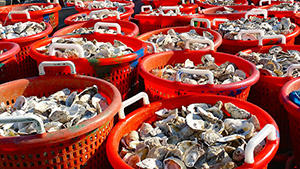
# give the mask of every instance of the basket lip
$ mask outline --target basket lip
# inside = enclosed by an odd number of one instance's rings
[[[142,110],[146,110],[151,109],[152,105],[160,108],[164,108],[164,103],[169,102],[179,102],[179,99],[186,100],[191,100],[191,102],[195,103],[198,101],[194,102],[193,101],[200,97],[208,98],[212,98],[223,101],[226,100],[232,100],[231,102],[234,104],[239,102],[252,107],[256,109],[261,111],[261,113],[265,116],[265,120],[267,124],[273,124],[275,127],[277,132],[279,133],[278,127],[275,121],[266,111],[259,107],[249,102],[240,100],[236,98],[226,96],[218,95],[213,95],[205,94],[201,95],[178,96],[180,97],[166,99],[154,102],[149,105],[144,106],[135,110],[126,116],[126,118],[119,121],[114,127],[111,131],[109,137],[108,135],[106,147],[107,156],[111,164],[115,167],[114,164],[117,163],[119,168],[121,165],[123,169],[133,169],[123,161],[120,157],[118,152],[119,144],[120,140],[118,139],[120,131],[124,128],[129,124],[134,121],[134,118],[142,115]],[[254,157],[255,163],[260,163],[257,165],[267,165],[261,163],[267,163],[272,160],[267,159],[274,156],[279,146],[279,136],[276,137],[276,142],[267,142],[265,147],[258,155]],[[237,168],[248,168],[250,164],[245,164]],[[258,161],[259,156],[263,158]],[[272,152],[268,152],[269,148]],[[119,142],[116,145],[115,142]],[[269,147],[268,151],[266,147]],[[253,166],[249,168],[254,168]]]
[[[65,18],[64,22],[66,25],[70,25],[72,24],[85,22],[92,21],[102,21],[99,19],[95,20],[79,21],[73,21],[72,19],[80,15],[85,14],[89,15],[90,12],[93,12],[91,11],[84,11],[86,12],[82,12],[71,15]],[[120,20],[121,20],[129,16],[134,13],[134,10],[131,8],[125,7],[126,10],[128,10],[124,13],[120,14]],[[105,18],[102,20],[108,20],[112,21],[119,20],[114,16],[113,16],[109,18]]]
[[[2,49],[6,49],[8,50],[1,55],[0,56],[0,62],[3,61],[4,61],[10,58],[15,57],[16,54],[20,51],[20,47],[17,43],[9,42],[0,42],[0,47],[1,51]]]
[[[42,21],[43,22],[46,24],[46,29],[43,31],[39,33],[33,35],[25,36],[27,37],[22,37],[11,39],[1,39],[0,42],[14,42],[20,44],[18,43],[22,43],[30,41],[34,41],[45,37],[49,35],[53,30],[52,26],[49,23]],[[23,23],[26,22],[30,21],[32,22],[41,23],[41,21],[29,20],[25,21],[19,21]]]
[[[35,49],[39,47],[44,43],[47,42],[47,45],[54,38],[60,37],[65,38],[76,38],[85,37],[90,35],[92,34],[87,34],[83,35],[77,34],[71,35],[57,36],[37,41],[30,46],[29,53],[32,58],[38,61],[52,60],[59,61],[71,61],[78,64],[82,63],[86,61],[97,61],[97,65],[103,65],[101,66],[108,65],[115,65],[129,62],[137,59],[141,57],[140,54],[142,51],[143,53],[147,46],[144,42],[132,37],[127,37],[121,35],[117,35],[103,34],[96,33],[95,35],[101,35],[101,37],[106,36],[114,36],[116,40],[117,40],[124,37],[128,39],[128,38],[132,41],[135,41],[141,43],[141,45],[139,49],[133,53],[113,58],[92,59],[81,58],[77,59],[59,58],[58,58],[54,56],[50,56],[42,54]]]
[[[222,43],[222,39],[223,41],[221,34],[216,31],[212,29],[208,28],[199,27],[189,26],[182,26],[180,27],[170,27],[166,28],[158,29],[144,33],[138,36],[137,39],[144,40],[142,41],[147,41],[146,37],[150,35],[156,35],[162,32],[167,31],[171,29],[175,29],[173,30],[176,31],[180,33],[183,32],[180,30],[185,29],[189,30],[193,29],[197,31],[207,31],[213,34],[214,35],[214,39],[215,49],[217,49]],[[209,46],[202,49],[200,50],[209,50]]]
[[[94,20],[91,21],[83,22],[70,25],[65,27],[61,29],[60,29],[53,34],[53,36],[58,36],[65,35],[66,31],[70,29],[72,29],[72,32],[75,29],[83,27],[87,28],[88,27],[94,27],[90,25],[93,25],[98,22],[113,22],[109,20],[100,21]],[[129,33],[124,35],[125,36],[134,36],[138,34],[139,30],[138,26],[132,22],[121,20],[115,20],[114,23],[116,23],[120,24],[121,28],[121,32],[124,28],[128,28],[133,31]]]
[[[7,8],[12,8],[22,6],[30,6],[35,5],[39,6],[44,5],[53,5],[54,7],[50,9],[41,10],[37,11],[29,11],[29,12],[31,16],[38,15],[43,15],[51,13],[57,12],[62,9],[61,8],[61,7],[59,3],[58,4],[52,3],[29,3],[27,4],[23,4],[9,5],[1,7],[0,8],[0,9]],[[9,13],[7,12],[3,13],[1,13],[6,15]]]
[[[206,8],[202,10],[201,11],[202,14],[210,16],[223,16],[224,18],[224,14],[216,14],[209,11],[213,11],[221,9],[224,9],[225,6],[215,6],[216,7]],[[260,8],[254,5],[229,5],[231,6],[226,6],[227,7],[240,10],[244,10],[256,8]],[[244,14],[248,11],[244,11],[244,12],[235,13],[225,14],[225,16],[240,15]]]
[[[54,132],[45,133],[41,136],[37,135],[33,135],[13,137],[0,137],[0,148],[8,148],[10,147],[15,148],[16,146],[21,147],[26,146],[26,148],[35,147],[35,145],[47,145],[61,142],[63,140],[71,139],[81,135],[84,135],[89,132],[99,127],[109,121],[119,110],[121,106],[121,94],[115,86],[108,82],[104,80],[97,78],[88,76],[76,75],[74,76],[59,76],[33,77],[25,79],[20,79],[8,82],[0,85],[1,88],[4,88],[10,85],[13,85],[17,83],[30,83],[38,81],[44,79],[59,79],[63,78],[70,79],[77,79],[97,82],[98,84],[100,83],[107,89],[111,90],[112,97],[111,98],[111,104],[102,112],[95,117],[82,122],[80,124],[64,129],[59,130]]]
[[[286,92],[288,92],[290,87],[293,85],[300,83],[300,78],[296,78],[287,82],[282,88],[279,95],[279,99],[280,101],[284,106],[288,113],[289,114],[299,118],[299,106],[298,106],[289,99],[289,94],[291,94]]]
[[[209,51],[195,51],[186,50],[182,51],[171,51],[154,54],[150,55],[146,57],[140,62],[139,67],[139,73],[142,77],[144,80],[153,81],[159,81],[161,85],[167,86],[171,89],[182,90],[193,89],[194,93],[195,92],[206,90],[222,91],[227,90],[231,90],[244,89],[253,85],[259,80],[260,75],[254,64],[248,61],[236,56],[229,54],[219,52]],[[193,52],[193,54],[198,55],[210,54],[214,57],[214,54],[220,54],[225,56],[228,58],[234,58],[235,60],[239,60],[239,62],[243,62],[250,67],[250,71],[252,71],[252,73],[249,77],[244,80],[241,81],[228,84],[220,84],[222,85],[213,84],[199,85],[187,84],[179,82],[163,79],[156,76],[152,74],[146,70],[144,65],[150,60],[156,57],[161,57],[165,55],[173,55],[176,53],[183,53],[183,57],[184,56],[184,52],[188,51],[189,53]]]
[[[214,5],[206,3],[204,3],[202,2],[206,0],[196,0],[196,2],[199,6],[207,8],[216,7],[219,5]],[[241,0],[241,5],[248,5],[248,1],[246,0]],[[234,0],[235,3],[237,0]]]

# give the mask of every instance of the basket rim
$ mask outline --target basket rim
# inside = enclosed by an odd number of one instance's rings
[[[213,91],[235,90],[239,90],[244,89],[253,85],[259,80],[260,75],[254,64],[248,61],[236,56],[229,54],[219,52],[209,51],[195,51],[186,50],[182,51],[171,51],[154,54],[150,55],[143,59],[139,65],[139,73],[142,77],[144,80],[160,82],[159,84],[161,85],[168,86],[169,89],[176,90],[189,90],[192,88],[194,92],[195,92],[206,90]],[[220,84],[222,85],[213,84],[199,85],[187,84],[179,82],[163,79],[152,74],[145,69],[145,63],[146,65],[149,60],[156,58],[154,57],[162,57],[165,55],[172,55],[172,56],[177,53],[182,53],[183,57],[186,52],[192,53],[196,55],[199,55],[210,54],[214,57],[214,54],[220,54],[227,58],[235,58],[233,59],[240,61],[238,62],[243,62],[249,67],[252,72],[250,76],[245,79],[241,81],[228,84]]]
[[[0,47],[1,51],[3,49],[7,49],[7,51],[0,55],[0,62],[7,60],[7,59],[15,57],[16,54],[20,51],[20,47],[17,43],[9,42],[0,42]]]
[[[279,133],[278,127],[274,119],[265,111],[259,107],[249,102],[240,100],[239,99],[226,96],[214,95],[209,95],[205,94],[201,95],[195,95],[183,96],[167,99],[162,100],[151,103],[135,110],[126,116],[126,118],[121,120],[115,125],[107,139],[106,150],[108,159],[113,166],[117,163],[119,168],[121,165],[123,169],[133,169],[123,161],[120,157],[118,152],[119,150],[119,135],[120,131],[134,121],[135,117],[142,116],[144,112],[153,111],[153,105],[157,110],[157,106],[159,109],[164,108],[164,104],[169,102],[180,103],[180,100],[190,100],[189,103],[196,103],[200,97],[207,98],[212,98],[216,101],[217,100],[226,101],[230,100],[233,104],[238,103],[242,103],[246,106],[250,106],[256,110],[259,110],[265,118],[266,123],[271,124],[275,126],[277,132]],[[270,158],[274,157],[277,150],[279,146],[279,137],[277,136],[276,142],[267,142],[265,147],[258,155],[254,157],[255,164],[245,164],[237,168],[255,168],[256,165],[262,166],[272,160]],[[154,112],[150,114],[149,118],[155,116]],[[269,149],[272,152],[268,152]]]
[[[96,84],[100,84],[111,91],[111,93],[107,93],[107,97],[110,97],[111,101],[110,105],[102,112],[95,117],[82,122],[80,124],[64,129],[59,130],[54,132],[46,133],[42,135],[34,135],[11,137],[0,137],[0,148],[16,148],[16,145],[24,148],[26,145],[26,148],[34,147],[37,145],[47,145],[57,143],[83,135],[99,127],[110,120],[119,110],[121,106],[121,95],[116,87],[110,83],[104,80],[97,78],[88,76],[76,75],[74,76],[48,76],[44,77],[40,76],[17,80],[8,82],[0,85],[0,88],[3,89],[9,86],[19,83],[25,83],[27,84],[32,83],[36,83],[40,80],[46,79],[51,80],[59,79],[63,78],[68,79],[77,79],[81,80],[92,81]]]
[[[289,115],[291,115],[298,118],[299,120],[299,106],[298,106],[292,102],[289,98],[289,94],[291,94],[286,92],[290,91],[291,86],[295,85],[300,83],[300,79],[298,77],[287,82],[282,88],[279,94],[279,99],[282,104],[283,104]]]
[[[20,46],[20,43],[24,43],[25,42],[38,40],[43,38],[49,35],[53,30],[52,26],[49,23],[42,21],[43,22],[46,24],[46,29],[43,31],[39,33],[33,35],[25,36],[27,37],[22,37],[11,39],[1,39],[0,42],[14,42],[19,44]],[[23,23],[25,22],[32,21],[30,22],[42,23],[39,21],[32,20],[29,20],[25,21],[19,21]],[[22,45],[21,46],[22,48]]]

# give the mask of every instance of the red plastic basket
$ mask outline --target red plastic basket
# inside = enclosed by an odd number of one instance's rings
[[[37,62],[39,64],[44,61],[64,61],[69,60],[73,62],[76,66],[78,74],[91,76],[96,77],[107,80],[113,84],[118,88],[121,93],[123,98],[126,98],[129,90],[136,84],[138,79],[137,72],[137,65],[141,58],[145,54],[147,46],[145,43],[137,39],[120,35],[113,35],[94,33],[96,34],[75,35],[59,36],[62,38],[77,38],[81,37],[86,38],[89,40],[93,40],[95,39],[100,42],[109,42],[113,44],[113,40],[118,40],[126,44],[127,46],[132,48],[135,52],[131,54],[113,58],[95,59],[87,59],[83,58],[75,59],[57,58],[56,56],[52,56],[44,55],[38,52],[36,48],[49,44],[53,38],[44,39],[33,44],[30,49],[30,54]],[[45,70],[47,73],[52,75],[56,75],[60,73],[67,74],[70,72],[69,69],[63,68],[49,68]]]
[[[94,11],[85,11],[87,12],[83,12],[69,16],[64,20],[66,21],[64,21],[66,25],[70,25],[78,23],[89,22],[87,21],[73,21],[73,19],[74,19],[78,16],[83,14],[87,14],[88,15],[92,12]],[[131,8],[125,8],[126,10],[126,12],[122,14],[120,14],[120,18],[119,19],[122,20],[129,21],[131,17],[131,16],[134,12],[135,11]],[[113,21],[118,20],[117,16],[112,16],[114,17],[104,18],[103,21]],[[100,20],[96,20],[98,21],[102,21],[103,20],[98,19]]]
[[[79,12],[83,12],[96,10],[105,9],[111,9],[116,10],[117,8],[118,7],[106,8],[95,8],[89,9],[89,3],[94,4],[92,3],[97,3],[97,1],[89,1],[81,3],[85,6],[83,6],[78,4],[75,4],[75,10],[77,10]],[[130,8],[134,8],[135,4],[133,2],[124,0],[112,0],[112,2],[126,3],[128,4],[124,7]]]
[[[20,51],[20,48],[18,44],[10,42],[0,42],[0,50],[2,50],[6,49],[7,51],[0,55],[0,84],[6,82],[17,79],[19,78],[18,63],[16,58],[16,54]]]
[[[109,137],[108,137],[106,146],[107,156],[113,168],[120,169],[133,169],[128,165],[120,158],[119,153],[120,145],[120,141],[123,136],[131,131],[136,130],[145,122],[151,124],[157,120],[157,116],[155,112],[164,108],[169,109],[181,108],[182,105],[187,106],[193,103],[204,103],[213,104],[218,101],[226,102],[230,102],[234,104],[239,107],[248,111],[252,114],[256,115],[259,121],[262,128],[265,127],[274,126],[273,132],[275,139],[274,141],[267,140],[266,146],[264,148],[254,159],[253,163],[245,163],[237,169],[247,168],[258,169],[267,168],[267,165],[271,160],[274,156],[278,148],[279,144],[279,137],[278,128],[276,123],[269,114],[262,109],[248,102],[239,100],[231,97],[222,96],[206,95],[198,96],[192,95],[190,96],[185,96],[158,101],[142,107],[134,111],[128,115],[118,123],[115,126],[110,133]],[[275,136],[275,129],[277,133],[277,136]]]
[[[190,14],[190,13],[195,14],[196,12],[197,7],[198,9],[198,5],[196,4],[184,4],[180,5],[184,7],[183,8],[179,8],[179,9],[181,13]],[[142,5],[140,14],[148,14],[154,10],[159,10],[161,9],[157,8],[156,9],[150,5],[145,5],[147,6],[143,6]],[[159,6],[162,7],[180,7],[176,5],[172,5],[174,6]],[[143,9],[147,8],[150,10],[146,10],[146,11]]]
[[[299,126],[300,118],[298,112],[299,114],[299,107],[291,101],[290,102],[289,95],[292,91],[297,90],[300,88],[299,78],[296,78],[286,83],[282,88],[279,95],[280,99],[280,101],[284,106],[284,107],[288,113],[289,124],[290,128],[291,137],[293,145],[293,149],[295,160],[297,167],[298,169],[300,166],[300,160],[299,162],[300,156],[300,149],[299,145],[300,135],[299,131],[300,124]]]
[[[109,21],[100,21],[103,22],[116,23],[120,25],[121,29],[121,32],[124,32],[124,35],[127,36],[131,37],[135,37],[138,35],[139,31],[139,30],[136,24],[133,23],[128,21],[117,20],[113,22]],[[81,28],[87,28],[94,27],[94,25],[99,21],[91,21],[87,22],[81,23],[71,25],[63,28],[57,31],[52,35],[55,36],[59,36],[69,34],[73,32],[73,30]],[[114,27],[113,29],[115,29]]]
[[[271,5],[260,6],[260,9],[266,9],[268,10],[268,13],[269,16],[274,16],[279,18],[286,17],[290,18],[294,13],[294,11],[271,11],[269,10],[268,9],[275,5],[279,5],[279,4],[284,2],[276,1],[274,2],[273,0]],[[299,2],[298,5],[300,5]]]
[[[208,8],[215,7],[218,5],[207,4],[209,3],[202,3],[206,0],[196,0],[196,4],[197,3],[199,7],[204,8]],[[248,1],[246,0],[236,0],[233,2],[241,5],[248,5]]]
[[[59,22],[59,16],[58,11],[62,10],[61,9],[61,7],[58,2],[56,3],[41,3],[21,4],[4,6],[0,7],[0,21],[4,22],[5,24],[5,21],[18,22],[27,21],[27,19],[28,18],[24,17],[26,12],[22,14],[17,14],[19,15],[14,14],[15,12],[17,13],[33,5],[42,6],[46,6],[51,5],[55,6],[53,8],[44,10],[36,11],[32,11],[28,12],[30,16],[31,19],[37,21],[41,22],[42,21],[49,23],[53,28],[54,29],[58,26]],[[11,15],[15,15],[13,20],[9,19],[8,16],[11,11]]]
[[[46,38],[52,31],[53,30],[50,24],[48,23],[46,23],[46,27],[47,27],[44,31],[37,34],[24,37],[17,38],[13,39],[1,39],[0,42],[12,42],[16,43],[20,46],[21,50],[20,51],[16,56],[17,62],[18,60],[19,78],[24,78],[28,77],[37,76],[38,75],[38,71],[36,63],[36,61],[30,57],[29,50],[30,45],[38,40]],[[6,22],[5,26],[6,25],[14,24],[15,23]],[[34,22],[38,22],[39,24],[39,20]],[[25,22],[27,21],[23,21],[21,22]]]
[[[216,51],[219,46],[220,46],[222,42],[222,38],[220,34],[217,32],[209,28],[204,28],[194,27],[195,23],[195,22],[199,21],[200,22],[209,22],[208,20],[200,18],[195,18],[191,20],[190,26],[184,27],[173,27],[160,29],[148,32],[141,35],[137,37],[137,38],[141,40],[146,41],[153,35],[156,35],[161,33],[163,34],[167,34],[168,30],[172,29],[176,32],[180,33],[184,32],[188,32],[193,29],[200,35],[204,34],[203,33],[203,31],[207,31],[211,33],[214,37],[214,50]],[[202,50],[207,50],[210,48],[208,47],[207,47]]]
[[[0,102],[4,102],[8,105],[13,105],[17,97],[24,95],[25,97],[34,96],[42,97],[43,96],[48,96],[53,93],[68,87],[72,91],[77,90],[81,91],[87,87],[96,85],[100,93],[108,100],[109,106],[100,114],[75,126],[50,133],[46,133],[27,136],[11,137],[0,137],[0,145],[1,155],[0,167],[3,168],[55,168],[59,169],[66,168],[108,168],[109,164],[106,159],[105,150],[105,142],[106,138],[113,126],[114,115],[119,111],[121,104],[121,96],[117,89],[111,84],[103,80],[85,76],[73,75],[68,76],[43,76],[17,80],[0,85]]]
[[[242,100],[246,100],[251,86],[257,82],[259,78],[259,73],[255,66],[251,63],[238,57],[228,54],[215,52],[211,50],[212,51],[193,51],[186,49],[183,51],[174,51],[164,52],[156,54],[150,55],[142,60],[139,66],[139,73],[144,80],[146,92],[149,94],[151,101],[155,101],[161,99],[171,98],[183,95],[196,94],[206,94],[225,95],[234,97],[238,98]],[[210,54],[215,58],[215,62],[219,65],[228,61],[234,63],[237,67],[245,72],[247,76],[245,80],[238,82],[229,84],[219,85],[210,84],[204,85],[198,85],[186,84],[179,82],[175,81],[171,81],[160,78],[150,73],[151,70],[155,68],[162,68],[169,64],[173,65],[176,63],[184,63],[186,59],[190,59],[195,64],[201,63],[201,56],[206,54]]]
[[[260,78],[256,84],[252,86],[249,96],[248,101],[252,102],[265,110],[273,117],[278,124],[280,131],[282,135],[280,142],[280,149],[287,150],[291,149],[291,139],[289,131],[289,122],[287,117],[287,113],[282,105],[278,104],[279,100],[278,96],[281,89],[285,83],[292,79],[292,77],[276,77],[265,75],[262,71],[260,74]],[[262,46],[242,51],[242,52],[247,53],[256,52],[265,53],[269,53],[269,49],[273,46]],[[299,51],[300,46],[292,45],[286,45],[282,44],[278,46],[282,47],[284,51],[291,50],[295,50]]]

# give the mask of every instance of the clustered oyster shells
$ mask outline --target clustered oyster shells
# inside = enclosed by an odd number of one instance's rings
[[[29,11],[38,11],[43,10],[50,9],[54,7],[54,5],[49,5],[44,7],[44,5],[39,6],[35,5],[33,5],[29,7],[24,10],[31,12]]]
[[[227,6],[236,5],[240,5],[243,3],[236,3],[235,0],[204,0],[206,1],[202,1],[202,3],[214,5],[219,6]]]
[[[84,14],[79,15],[72,19],[72,21],[87,21],[91,19],[93,20],[102,19],[115,16],[119,15],[126,12],[126,10],[123,6],[119,6],[117,10],[105,9],[103,11],[92,15],[90,19],[90,16],[84,13]]]
[[[158,119],[153,126],[148,123],[143,123],[137,131],[132,131],[122,137],[121,142],[122,147],[120,153],[120,157],[129,165],[134,168],[153,169],[179,169],[194,168],[198,169],[203,168],[222,168],[226,169],[235,168],[243,164],[247,142],[260,131],[260,125],[257,117],[229,102],[224,104],[219,100],[215,105],[211,105],[204,103],[197,103],[191,104],[186,107],[182,106],[181,110],[177,109],[170,110],[166,109],[162,109],[156,112]],[[255,156],[262,150],[265,145],[265,139],[254,150]]]

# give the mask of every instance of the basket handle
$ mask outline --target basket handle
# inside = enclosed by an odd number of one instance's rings
[[[79,58],[84,58],[84,51],[81,45],[77,44],[70,44],[56,43],[52,43],[49,47],[49,54],[50,56],[54,56],[55,54],[55,50],[56,48],[67,49],[76,49],[79,53]]]
[[[284,35],[280,34],[278,35],[268,35],[270,36],[267,35],[259,37],[259,44],[257,45],[262,46],[263,46],[263,39],[272,39],[277,38],[282,39],[281,43],[284,44],[286,44],[286,37]]]
[[[102,2],[96,1],[92,1],[94,2],[89,2],[88,5],[89,10],[91,10],[91,6],[95,4],[100,4]],[[106,7],[106,3],[104,3],[105,6],[103,7]]]
[[[257,135],[250,139],[245,149],[245,162],[249,164],[253,164],[254,162],[254,150],[257,145],[268,136],[268,140],[272,141],[276,140],[276,130],[275,126],[271,124],[267,124],[263,129],[259,131]]]
[[[44,67],[52,67],[65,66],[69,66],[71,70],[71,74],[76,74],[76,70],[75,65],[72,61],[45,61],[41,62],[38,68],[39,70],[39,75],[45,75]]]
[[[148,95],[144,92],[141,92],[132,97],[122,102],[120,110],[118,114],[119,114],[119,119],[125,119],[125,116],[124,109],[128,106],[134,103],[142,98],[143,98],[143,103],[144,105],[148,105],[150,104]]]
[[[269,6],[271,4],[271,0],[260,0],[259,2],[259,6],[262,6],[263,1],[264,2],[268,2]]]
[[[290,77],[291,77],[294,70],[295,69],[300,69],[300,64],[291,64],[287,69],[287,75],[285,76]]]
[[[152,53],[157,53],[157,49],[155,43],[147,41],[144,41],[144,42],[152,47],[153,51]]]
[[[117,34],[121,34],[121,26],[117,23],[102,22],[97,22],[94,26],[94,32],[98,32],[100,26],[111,27],[115,27],[117,30]]]
[[[216,25],[217,20],[219,22],[225,22],[229,21],[229,19],[221,18],[214,18],[212,21],[212,25],[215,26],[216,26]]]
[[[209,28],[211,28],[211,23],[208,19],[200,18],[192,18],[190,22],[190,26],[194,26],[196,21],[201,22],[205,22],[207,24],[207,28],[211,29]]]
[[[182,73],[195,74],[200,75],[204,75],[208,76],[209,80],[208,83],[210,84],[214,84],[214,77],[213,73],[209,70],[199,70],[191,69],[187,69],[181,68],[183,69],[180,69],[177,71],[175,80],[178,82],[180,82],[181,77]]]
[[[83,1],[79,0],[75,0],[75,6],[84,7],[84,5]]]
[[[22,10],[24,11],[10,11],[7,16],[9,19],[12,19],[11,15],[14,14],[26,14],[27,18],[27,19],[31,19],[30,13],[26,10]]]
[[[242,31],[238,32],[237,37],[238,40],[241,40],[241,36],[244,34],[251,33],[259,33],[261,37],[264,36],[264,31],[260,30],[256,29],[258,30],[240,30]]]
[[[159,9],[161,15],[166,16],[168,15],[163,12],[165,10],[175,10],[175,12],[178,16],[180,14],[180,10],[179,6],[161,6]]]
[[[151,5],[143,5],[145,6],[141,6],[141,12],[145,12],[145,9],[150,9],[148,10],[153,11],[153,9]]]
[[[297,13],[298,9],[299,9],[297,4],[295,7],[294,5],[294,8],[293,13]],[[293,2],[292,1],[292,3],[293,3]]]
[[[37,130],[37,134],[41,135],[45,133],[46,132],[44,126],[43,122],[41,118],[35,115],[26,115],[22,116],[18,116],[2,117],[0,119],[0,123],[7,123],[22,122],[20,123],[27,122],[33,122],[35,125]]]
[[[185,45],[185,49],[189,49],[189,45],[192,43],[208,43],[210,46],[210,50],[213,51],[214,49],[214,42],[208,39],[191,39],[187,41]]]
[[[116,14],[118,20],[119,18],[120,20],[120,13],[119,13],[116,11],[104,11],[100,13],[100,19],[102,20],[104,15],[107,14]]]
[[[263,14],[265,19],[266,17],[267,19],[268,13],[269,12],[265,9],[254,9],[253,11],[253,9],[249,11],[245,14],[245,17],[247,20],[249,15],[254,15]]]
[[[107,11],[110,11],[107,9],[103,9],[99,10],[91,11],[89,14],[89,19],[91,19],[92,15],[100,13]]]

